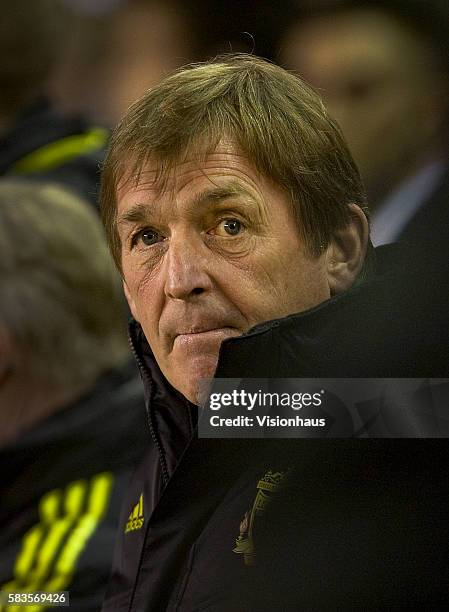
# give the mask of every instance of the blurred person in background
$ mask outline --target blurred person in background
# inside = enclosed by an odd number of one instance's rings
[[[340,124],[366,184],[372,215],[371,237],[375,245],[398,240],[409,242],[418,256],[428,254],[436,256],[438,264],[449,256],[449,175],[447,159],[448,141],[448,98],[449,84],[448,46],[449,20],[447,3],[417,0],[330,0],[299,3],[296,15],[285,32],[280,47],[280,58],[283,65],[295,71],[318,89],[331,113]]]
[[[139,460],[145,442],[143,400],[123,329],[123,303],[119,284],[97,215],[88,204],[58,186],[2,178],[0,185],[0,466],[2,477],[0,487],[0,590],[9,592],[69,590],[72,610],[93,612],[99,609],[109,572],[122,497],[135,461]]]
[[[99,174],[98,165],[102,158],[108,134],[105,129],[90,126],[82,117],[63,115],[56,111],[49,98],[49,79],[65,46],[68,24],[66,13],[58,0],[34,0],[30,2],[11,3],[7,0],[0,0],[0,175],[17,176],[27,176],[61,182],[96,204]]]
[[[64,0],[71,15],[71,29],[61,58],[53,73],[50,86],[55,99],[65,112],[81,112],[95,121],[105,125],[115,124],[131,103],[147,89],[156,84],[174,69],[196,58],[196,38],[194,22],[189,5],[178,0],[118,0],[94,4],[72,0]]]

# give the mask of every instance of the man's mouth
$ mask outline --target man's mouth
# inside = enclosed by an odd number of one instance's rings
[[[186,347],[193,346],[213,344],[220,342],[229,337],[233,337],[241,335],[241,331],[233,327],[223,326],[225,327],[204,328],[206,327],[194,327],[177,334],[174,339],[174,345],[182,346]]]

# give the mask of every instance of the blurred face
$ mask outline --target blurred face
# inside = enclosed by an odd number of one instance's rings
[[[141,182],[137,187],[123,186],[118,193],[117,223],[122,245],[122,262],[125,290],[133,315],[141,324],[163,374],[186,398],[196,402],[199,379],[212,377],[216,368],[220,344],[226,338],[240,335],[258,323],[300,311],[318,304],[329,297],[325,257],[311,258],[300,238],[284,191],[256,171],[247,158],[231,145],[222,145],[201,164],[188,161],[176,166],[164,192],[152,180],[155,168],[151,163],[143,170]]]
[[[103,73],[100,77],[101,85],[106,89],[99,94],[107,100],[106,117],[112,124],[116,124],[131,104],[143,94],[146,89],[152,87],[181,64],[187,63],[191,56],[190,34],[181,14],[168,2],[153,2],[133,5],[126,3],[118,13],[112,29],[106,58],[103,67]]]
[[[426,155],[441,122],[441,108],[439,108],[438,78],[431,68],[431,62],[424,44],[394,18],[380,12],[362,9],[324,17],[314,18],[292,28],[284,41],[282,58],[287,67],[295,70],[320,91],[330,112],[339,122],[369,190],[374,194],[384,186],[388,187],[417,169],[422,162],[421,155]]]

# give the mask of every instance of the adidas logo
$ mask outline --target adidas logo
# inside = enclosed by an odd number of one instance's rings
[[[143,492],[140,496],[139,501],[134,508],[129,516],[125,529],[125,534],[131,531],[135,531],[136,530],[141,529],[144,523],[143,506]]]

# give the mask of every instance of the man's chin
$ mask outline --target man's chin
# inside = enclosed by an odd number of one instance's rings
[[[212,379],[215,373],[218,361],[218,356],[221,344],[224,339],[241,335],[240,331],[234,328],[222,328],[202,333],[184,334],[176,337],[170,356],[170,372],[166,374],[171,384],[191,402],[199,406],[204,398],[205,381]]]
[[[194,404],[201,405],[204,396],[205,381],[213,379],[217,366],[219,353],[221,344],[225,339],[239,336],[243,333],[234,327],[224,327],[200,333],[181,334],[176,337],[166,363],[166,368],[161,368],[173,387],[179,391],[186,398]]]
[[[207,381],[210,381],[214,376],[218,359],[218,356],[203,356],[189,359],[188,368],[185,362],[181,368],[175,370],[174,376],[169,378],[172,385],[187,399],[194,404],[200,405],[205,398],[205,394],[207,387]]]

